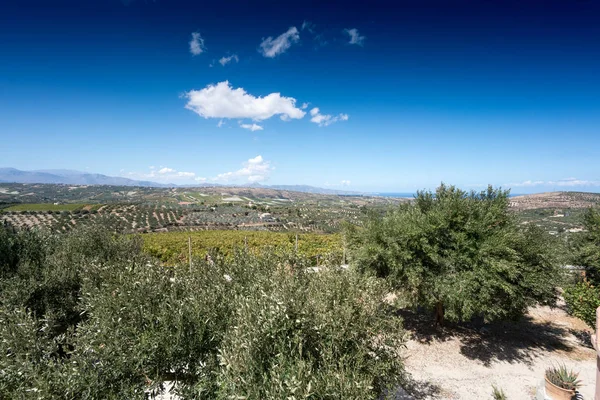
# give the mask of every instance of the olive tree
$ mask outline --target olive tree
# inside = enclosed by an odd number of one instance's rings
[[[476,316],[484,317],[486,321],[514,318],[523,314],[528,307],[537,303],[553,304],[557,297],[556,287],[561,277],[561,270],[552,250],[552,237],[535,227],[520,226],[509,208],[509,192],[490,187],[481,193],[463,191],[455,187],[442,184],[435,192],[420,191],[410,204],[405,204],[384,215],[372,214],[364,228],[350,228],[348,234],[350,240],[352,261],[359,270],[386,278],[402,293],[411,304],[435,309],[438,324],[446,318],[453,321],[464,321]]]

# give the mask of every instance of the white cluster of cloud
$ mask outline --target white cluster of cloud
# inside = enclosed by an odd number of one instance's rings
[[[188,101],[185,107],[190,110],[205,118],[238,119],[251,119],[257,121],[267,120],[277,114],[283,119],[300,119],[304,117],[305,112],[296,107],[296,99],[289,97],[284,97],[279,93],[272,93],[263,97],[257,97],[247,93],[243,88],[233,89],[227,80],[214,85],[210,85],[200,90],[192,90],[184,94]]]
[[[232,55],[227,57],[225,57],[225,56],[220,59],[219,58],[219,63],[223,66],[224,66],[233,61],[237,62],[235,63],[239,62],[239,59],[237,55],[235,54]]]
[[[220,174],[211,179],[216,182],[228,182],[243,179],[251,183],[257,182],[261,182],[267,179],[270,173],[273,169],[271,166],[269,161],[264,160],[262,156],[258,155],[244,163],[243,168],[233,172],[228,172]]]
[[[546,186],[569,187],[596,186],[600,186],[600,180],[583,180],[571,177],[572,178],[568,178],[554,181],[552,180],[548,181],[538,180],[529,180],[521,182],[516,183],[512,183],[506,184],[506,186],[513,187],[525,187]]]
[[[244,124],[240,123],[240,127],[244,129],[247,129],[253,132],[256,131],[262,130],[265,129],[261,126],[255,123],[249,124]]]
[[[189,45],[190,53],[195,56],[199,55],[203,53],[205,49],[204,44],[204,40],[201,36],[199,32],[194,32],[190,35],[192,35],[192,39],[190,40]]]
[[[196,178],[196,174],[194,172],[178,171],[176,169],[163,166],[158,167],[150,166],[149,169],[150,171],[146,173],[132,172],[126,173],[126,177],[134,179],[151,180],[161,183],[175,183],[191,179]]]
[[[193,172],[176,171],[176,169],[163,166],[158,167],[150,166],[147,173],[121,171],[121,175],[133,179],[154,181],[160,183],[173,183],[175,184],[188,183],[193,181],[201,183],[207,182],[222,183],[226,183],[244,181],[252,183],[265,181],[269,176],[272,170],[274,169],[269,161],[263,159],[261,155],[255,157],[247,160],[239,170],[219,174],[211,178],[202,177]]]
[[[347,43],[362,46],[364,45],[365,37],[360,35],[358,30],[355,28],[351,28],[353,29],[345,29],[344,31],[350,38],[349,42]]]
[[[275,38],[270,36],[263,40],[260,45],[260,51],[263,56],[269,58],[273,58],[280,54],[284,53],[288,49],[290,48],[292,44],[298,42],[300,38],[298,29],[295,27],[290,27],[286,32],[282,34]]]
[[[321,114],[319,108],[316,107],[310,110],[311,119],[310,121],[317,124],[322,127],[327,126],[339,121],[347,121],[350,117],[346,114],[341,113],[337,116],[333,116],[328,114]]]

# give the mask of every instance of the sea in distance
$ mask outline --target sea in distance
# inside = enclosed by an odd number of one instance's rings
[[[376,196],[384,197],[401,198],[414,198],[416,195],[416,193],[404,192],[384,192],[380,193],[373,193],[369,195]],[[512,193],[508,195],[511,197],[520,196],[520,194],[512,194]]]

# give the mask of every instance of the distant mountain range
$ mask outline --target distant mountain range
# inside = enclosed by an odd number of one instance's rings
[[[24,171],[13,168],[0,168],[0,181],[4,182],[19,183],[65,184],[78,185],[102,185],[125,186],[162,187],[175,185],[165,185],[154,182],[133,180],[127,178],[106,176],[106,175],[67,170],[46,170]]]
[[[0,168],[0,183],[22,183],[82,185],[136,186],[141,187],[211,187],[228,186],[262,188],[302,192],[320,194],[360,194],[362,193],[349,191],[328,189],[304,185],[263,185],[259,184],[231,185],[207,184],[187,185],[165,184],[149,181],[136,180],[120,177],[114,177],[101,174],[89,173],[79,171],[54,169],[44,170],[25,171],[12,168]]]

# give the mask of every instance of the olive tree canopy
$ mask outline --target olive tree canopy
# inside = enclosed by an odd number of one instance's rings
[[[439,323],[445,317],[453,321],[464,321],[476,316],[482,316],[488,321],[514,318],[523,314],[528,307],[537,303],[550,304],[555,303],[561,271],[552,250],[552,238],[538,228],[519,225],[509,208],[509,192],[490,187],[482,192],[465,192],[455,187],[442,184],[435,193],[420,191],[410,204],[404,204],[385,215],[373,215],[364,228],[349,228],[352,261],[360,270],[386,278],[415,305],[435,308]]]

